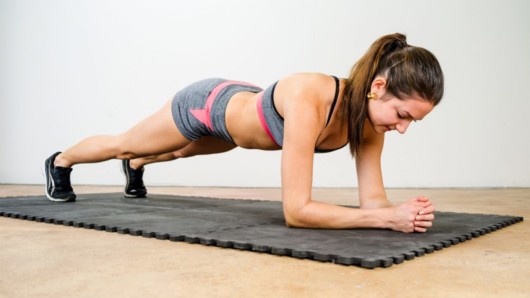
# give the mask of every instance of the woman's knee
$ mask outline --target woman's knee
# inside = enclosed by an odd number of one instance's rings
[[[117,159],[133,159],[148,156],[153,154],[142,154],[139,148],[135,148],[139,146],[135,146],[129,133],[125,133],[115,137],[113,141],[109,142],[109,146],[112,148],[113,154]]]
[[[172,153],[174,158],[175,159],[190,157],[193,155],[191,153],[183,149],[175,151]]]
[[[116,153],[114,154],[116,159],[134,159],[144,157],[144,155],[140,155],[130,150],[126,150],[128,149],[124,147],[117,147],[115,151]]]

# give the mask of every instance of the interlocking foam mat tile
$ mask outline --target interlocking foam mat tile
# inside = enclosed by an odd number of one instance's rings
[[[445,212],[437,212],[434,226],[426,233],[415,233],[407,234],[384,230],[370,229],[338,230],[294,229],[285,227],[281,202],[158,195],[151,195],[146,199],[125,199],[121,193],[107,193],[105,194],[87,194],[79,195],[76,203],[52,203],[43,196],[0,198],[0,216],[97,230],[174,241],[181,241],[228,248],[232,248],[347,265],[356,265],[364,268],[387,267],[481,236],[521,221],[523,217]]]

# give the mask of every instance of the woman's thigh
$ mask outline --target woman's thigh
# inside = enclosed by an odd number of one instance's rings
[[[131,158],[154,155],[176,151],[190,144],[190,140],[183,136],[175,124],[172,113],[171,106],[172,100],[169,100],[161,109],[140,122],[124,133],[118,136],[118,141],[122,154],[121,158]]]

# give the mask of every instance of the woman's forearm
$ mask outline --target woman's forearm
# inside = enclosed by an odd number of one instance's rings
[[[308,228],[340,229],[357,228],[391,228],[391,212],[388,208],[366,209],[351,208],[334,205],[316,201],[311,201],[296,210],[284,210],[287,225],[291,227]]]

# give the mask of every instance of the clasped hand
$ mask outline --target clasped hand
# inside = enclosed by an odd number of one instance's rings
[[[426,232],[428,228],[431,228],[435,217],[434,214],[435,208],[427,197],[419,196],[418,197],[412,198],[394,207],[394,218],[392,228],[394,230],[408,233],[413,232]]]

